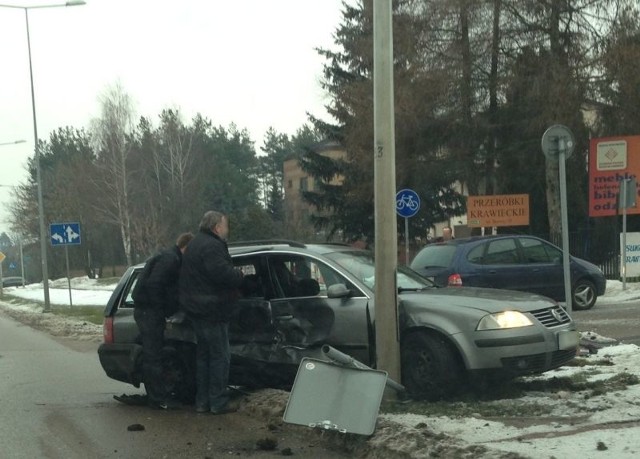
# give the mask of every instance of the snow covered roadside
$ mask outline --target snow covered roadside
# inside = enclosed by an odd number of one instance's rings
[[[585,366],[577,367],[564,367],[535,377],[525,378],[525,381],[552,380],[565,377],[592,382],[620,379],[621,373],[630,384],[625,388],[610,391],[586,390],[574,392],[565,390],[528,391],[524,397],[486,402],[495,405],[497,412],[502,407],[506,413],[521,412],[524,416],[486,417],[476,414],[467,417],[431,416],[411,414],[387,414],[380,417],[408,427],[425,427],[436,433],[454,437],[470,445],[484,446],[493,450],[518,453],[525,457],[536,458],[635,458],[640,457],[640,384],[640,348],[634,344],[605,347],[596,354],[583,359]],[[544,414],[536,414],[540,405]],[[533,416],[525,415],[532,412]]]
[[[49,333],[54,336],[65,337],[81,340],[99,342],[102,338],[102,326],[95,324],[70,316],[51,314],[43,314],[44,293],[42,283],[38,284],[29,284],[24,287],[9,287],[3,289],[4,295],[0,302],[0,311],[24,324]],[[84,277],[71,279],[71,293],[74,306],[93,306],[99,308],[104,308],[118,280],[116,279],[105,282]],[[68,307],[69,303],[68,279],[61,279],[50,282],[50,301],[54,308]]]

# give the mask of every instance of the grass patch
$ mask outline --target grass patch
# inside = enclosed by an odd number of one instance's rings
[[[121,278],[115,277],[102,277],[104,278],[99,278],[95,280],[96,284],[100,285],[109,286],[116,284],[117,284],[120,279]]]
[[[564,364],[564,366],[571,367],[599,366],[613,366],[614,364],[612,360],[606,359],[597,359],[597,360],[582,358],[576,358],[569,362]]]
[[[104,316],[103,315],[103,308],[88,306],[75,306],[71,307],[67,306],[52,306],[52,313],[60,316],[71,317],[78,320],[100,325],[103,323]]]
[[[622,390],[626,389],[630,385],[640,384],[640,380],[637,376],[625,372],[617,374],[612,377],[605,380],[589,381],[588,376],[600,373],[595,371],[587,373],[587,372],[578,373],[570,377],[554,377],[549,379],[529,381],[520,381],[514,382],[525,391],[554,392],[563,391],[576,392],[587,391],[591,391],[593,395],[600,395],[608,392]]]
[[[468,417],[531,417],[548,415],[553,411],[554,407],[547,404],[529,403],[510,404],[501,403],[497,401],[489,402],[478,400],[470,400],[468,401],[459,401],[449,402],[445,401],[433,402],[422,402],[400,403],[386,402],[381,407],[381,412],[394,414],[409,413],[431,416]]]

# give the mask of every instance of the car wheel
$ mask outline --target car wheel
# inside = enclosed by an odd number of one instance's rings
[[[576,310],[586,310],[592,308],[596,302],[597,296],[595,285],[590,281],[585,279],[581,279],[574,285],[572,296],[572,308]]]
[[[180,351],[172,347],[165,347],[163,350],[163,368],[162,377],[166,393],[172,394],[174,398],[184,403],[194,403],[196,391],[195,372],[195,363],[193,358],[195,354],[184,351]]]
[[[463,384],[464,371],[458,353],[444,337],[424,332],[413,332],[403,340],[401,352],[402,382],[411,397],[417,399],[438,400],[455,394]]]

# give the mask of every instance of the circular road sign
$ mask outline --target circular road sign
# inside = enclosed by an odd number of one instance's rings
[[[570,129],[563,125],[556,124],[550,127],[546,130],[542,137],[542,148],[543,152],[547,158],[557,160],[559,159],[560,148],[564,146],[565,160],[571,156],[575,148],[575,139]]]
[[[420,199],[418,195],[414,190],[408,189],[403,189],[398,191],[396,195],[396,210],[398,215],[406,218],[414,216],[418,211],[420,207]]]

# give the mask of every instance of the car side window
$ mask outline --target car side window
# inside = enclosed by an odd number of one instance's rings
[[[134,301],[132,295],[134,289],[136,285],[142,270],[133,271],[129,282],[126,288],[126,292],[124,297],[124,301],[120,304],[120,308],[134,308]]]
[[[344,283],[349,289],[352,285],[341,275],[323,263],[310,257],[294,254],[283,254],[269,257],[269,264],[270,278],[277,298],[325,296],[328,288],[333,284]]]
[[[484,264],[515,264],[519,263],[519,259],[516,244],[514,238],[509,238],[505,239],[500,239],[488,242],[487,252],[484,257]]]
[[[469,251],[467,255],[467,259],[470,263],[479,264],[484,264],[484,258],[483,256],[486,244],[480,244]]]
[[[260,259],[255,257],[245,258],[247,257],[239,258],[234,258],[233,262],[235,267],[241,270],[244,276],[240,290],[243,298],[266,298],[266,292],[264,287],[265,283],[264,281],[265,277],[261,266]]]
[[[528,238],[521,238],[519,240],[524,258],[525,262],[530,263],[548,263],[552,262],[552,254],[548,251],[543,242],[536,239]]]

